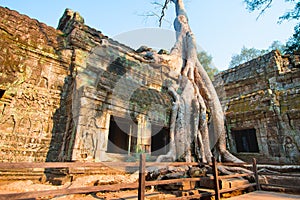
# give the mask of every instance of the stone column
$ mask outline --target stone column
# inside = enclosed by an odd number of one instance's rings
[[[137,141],[137,152],[141,151],[143,152],[150,153],[151,141],[151,124],[147,117],[144,115],[140,115],[137,117],[138,123]]]
[[[102,115],[97,121],[98,123],[99,121],[99,126],[100,130],[97,134],[97,144],[95,154],[95,160],[96,162],[105,161],[107,160],[106,151],[107,151],[108,137],[109,133],[110,117],[111,116],[110,112],[106,111],[104,111]]]

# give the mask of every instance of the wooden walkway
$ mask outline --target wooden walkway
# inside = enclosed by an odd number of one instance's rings
[[[260,200],[300,200],[300,195],[289,194],[276,192],[262,191],[256,191],[252,192],[245,194],[229,198],[226,199],[231,200],[255,200],[253,199]]]

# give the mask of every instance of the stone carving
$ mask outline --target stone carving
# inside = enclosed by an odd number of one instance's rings
[[[85,131],[82,136],[83,154],[86,154],[83,156],[89,158],[87,159],[92,159],[95,151],[96,145],[95,134],[91,132],[87,131]]]
[[[2,128],[3,129],[1,129],[3,133],[10,134],[14,133],[15,131],[16,122],[13,115],[12,116],[8,116],[4,118],[3,116],[0,116],[0,124]]]
[[[47,154],[50,149],[55,149],[61,140],[57,136],[64,135],[57,127],[61,127],[66,116],[63,110],[56,116],[56,109],[60,107],[60,102],[61,92],[58,88],[63,88],[63,81],[67,75],[71,60],[70,57],[66,60],[64,51],[59,52],[55,50],[59,47],[59,37],[62,35],[55,29],[45,25],[9,9],[0,7],[0,16],[1,20],[0,25],[0,47],[1,51],[0,60],[0,91],[5,91],[5,95],[0,97],[0,107],[2,112],[0,115],[0,128],[3,132],[1,138],[5,145],[1,145],[1,155],[0,162],[23,161],[45,161]],[[49,90],[49,84],[58,80],[59,87]],[[53,143],[49,144],[53,138]]]
[[[94,159],[97,148],[98,141],[99,127],[97,127],[95,118],[90,118],[87,125],[84,129],[81,138],[82,136],[82,143],[81,141],[82,149],[82,157],[87,159],[90,160]]]
[[[18,134],[27,135],[31,134],[31,120],[27,117],[22,118],[19,122],[18,127],[17,125],[17,129],[16,131]]]
[[[285,139],[285,143],[284,145],[286,156],[287,157],[289,162],[295,164],[299,162],[299,158],[300,154],[297,146],[294,142],[292,138],[289,136],[288,135]]]
[[[269,129],[270,132],[268,132],[267,137],[267,142],[269,153],[272,157],[280,157],[280,150],[279,148],[280,144],[278,138],[278,137],[275,133],[273,129]]]

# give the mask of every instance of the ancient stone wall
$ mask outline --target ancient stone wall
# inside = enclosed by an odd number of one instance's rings
[[[167,93],[162,89],[164,72],[163,66],[156,66],[144,57],[132,49],[113,40],[105,36],[99,31],[93,29],[85,25],[83,20],[78,13],[74,13],[67,9],[60,21],[59,29],[63,31],[66,37],[66,44],[73,47],[74,51],[72,63],[72,70],[77,73],[73,77],[72,88],[73,92],[69,94],[68,98],[69,114],[67,132],[64,139],[63,160],[112,160],[112,155],[107,153],[108,145],[116,145],[108,139],[110,126],[111,116],[127,119],[132,125],[132,133],[127,132],[126,134],[132,134],[136,138],[141,138],[131,144],[136,146],[134,152],[138,149],[145,151],[149,151],[144,147],[151,145],[151,131],[149,128],[153,122],[167,127],[171,108],[171,99]],[[117,126],[121,126],[121,121]],[[127,151],[123,151],[127,156]]]
[[[215,84],[220,98],[226,114],[226,123],[228,131],[228,140],[231,150],[240,154],[255,153],[269,157],[264,161],[270,161],[288,163],[299,162],[300,132],[300,109],[300,67],[299,56],[295,55],[289,55],[283,56],[277,51],[273,51],[265,55],[236,67],[222,72],[216,76]],[[251,132],[251,130],[255,130],[258,148],[257,152],[254,148],[247,149],[253,140],[247,130]],[[238,143],[243,141],[246,143],[241,145]]]
[[[67,9],[60,20],[58,29],[55,29],[28,17],[0,6],[0,51],[0,111],[1,146],[0,161],[4,162],[25,161],[47,161],[86,160],[105,161],[114,159],[114,152],[119,147],[112,142],[119,143],[129,150],[122,149],[126,154],[141,151],[150,152],[152,129],[159,127],[168,127],[172,103],[172,99],[164,89],[163,82],[169,68],[162,65],[157,65],[151,61],[152,52],[140,50],[139,53],[128,47],[110,39],[99,31],[84,25],[84,20],[78,13]],[[130,135],[111,142],[109,140],[110,122],[119,123],[117,119],[127,120],[130,124],[130,131],[122,131]],[[108,150],[108,145],[116,145],[113,149],[111,154]],[[125,139],[129,140],[124,146],[120,141]],[[168,81],[174,81],[171,77]]]
[[[100,32],[84,24],[84,19],[77,13],[67,9],[60,20],[58,30],[13,11],[0,7],[0,129],[0,162],[29,161],[65,161],[76,160],[105,161],[125,159],[141,151],[158,155],[167,152],[169,119],[173,100],[164,86],[177,79],[172,76],[170,63],[155,63],[153,57],[159,54],[153,54],[151,49],[145,47],[136,51],[107,37]],[[276,50],[265,55],[217,75],[215,84],[226,114],[226,123],[228,131],[228,144],[231,150],[240,155],[250,153],[267,157],[275,162],[290,163],[298,162],[300,141],[300,82],[299,55],[281,55]]]
[[[1,132],[0,137],[0,160],[4,162],[9,161],[46,161],[50,146],[50,143],[54,136],[62,137],[64,129],[59,127],[65,123],[61,119],[65,118],[64,112],[61,108],[60,103],[63,96],[63,87],[65,83],[65,79],[69,72],[70,58],[70,51],[66,50],[60,50],[63,33],[35,20],[5,8],[0,7],[0,77],[0,128]],[[61,139],[57,137],[57,142]]]

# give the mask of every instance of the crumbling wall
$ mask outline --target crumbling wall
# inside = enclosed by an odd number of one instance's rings
[[[0,128],[1,132],[0,137],[0,161],[4,162],[21,161],[46,161],[50,148],[58,148],[55,146],[50,146],[51,140],[60,141],[64,132],[64,120],[65,116],[64,109],[61,109],[61,103],[63,96],[63,88],[65,84],[65,78],[68,74],[71,57],[69,49],[61,50],[61,43],[64,33],[28,17],[6,8],[0,7],[0,77]]]
[[[69,94],[68,98],[69,114],[67,132],[63,141],[62,160],[96,160],[105,161],[114,159],[111,155],[107,154],[107,145],[115,145],[108,141],[109,128],[111,116],[125,118],[134,124],[132,133],[137,138],[141,138],[135,142],[135,153],[139,149],[143,151],[149,151],[144,147],[150,145],[151,131],[149,128],[152,122],[160,124],[163,126],[168,126],[171,107],[171,97],[163,89],[164,71],[167,70],[164,66],[157,66],[145,57],[134,50],[111,39],[104,35],[100,32],[85,25],[82,17],[77,13],[67,9],[60,21],[58,28],[64,32],[67,46],[72,46],[73,50],[72,70],[74,71],[73,76],[72,88],[73,92]]]
[[[232,132],[238,130],[255,129],[259,151],[258,153],[264,155],[271,160],[278,162],[289,163],[298,162],[300,142],[300,128],[298,124],[300,123],[299,107],[300,103],[300,75],[299,56],[295,55],[289,55],[283,56],[277,51],[273,51],[269,53],[231,69],[225,71],[218,74],[214,83],[216,85],[226,116],[226,123],[228,130],[228,140],[230,148],[233,152],[237,152],[235,137]],[[287,147],[292,148],[292,152],[290,151]]]
[[[107,146],[111,144],[108,138],[110,122],[112,116],[124,118],[131,120],[134,126],[132,132],[137,139],[133,143],[132,152],[144,151],[149,153],[151,144],[151,125],[155,124],[161,127],[168,127],[172,103],[172,99],[164,87],[163,81],[170,69],[164,65],[158,65],[153,62],[151,50],[142,50],[136,51],[109,38],[98,31],[84,24],[84,20],[78,13],[67,9],[59,22],[58,29],[55,29],[28,17],[0,6],[0,44],[1,48],[0,61],[0,127],[1,131],[0,156],[0,161],[4,162],[25,161],[58,161],[75,160],[106,161],[114,159],[113,155],[107,154]],[[168,81],[175,81],[171,77]]]

